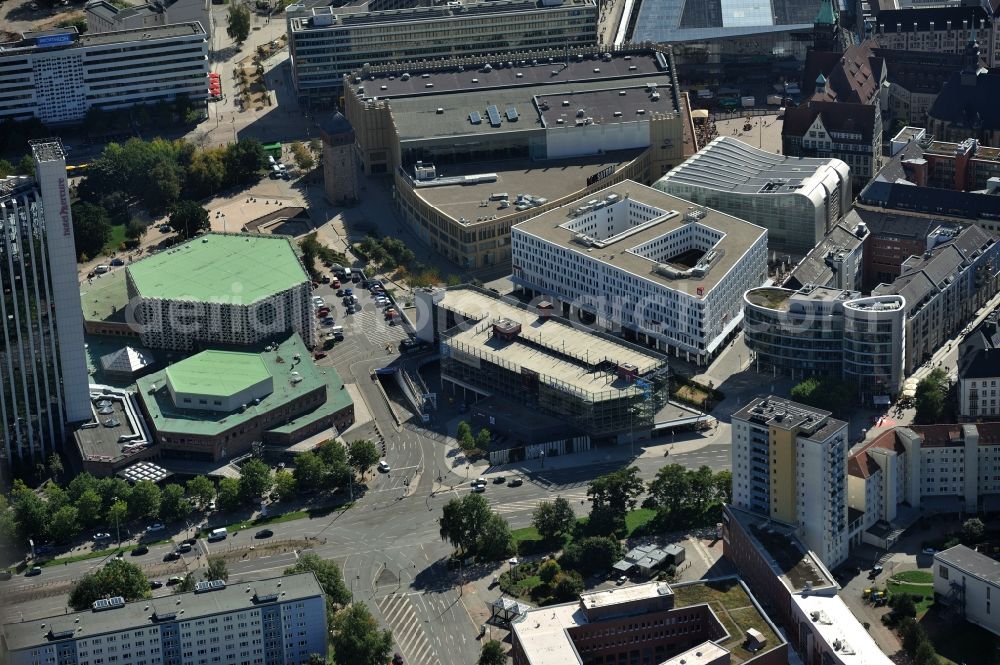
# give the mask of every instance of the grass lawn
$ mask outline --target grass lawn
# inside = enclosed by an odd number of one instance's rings
[[[692,386],[688,385],[681,385],[674,393],[676,396],[694,403],[702,404],[709,396],[707,393]]]
[[[543,550],[543,540],[535,527],[530,526],[512,530],[515,548],[520,552],[539,552]],[[626,516],[626,523],[627,537],[631,537],[636,532],[654,519],[656,515],[656,511],[652,509],[644,509],[640,508],[629,512]],[[562,548],[572,542],[573,538],[571,534],[566,536]],[[582,517],[577,520],[578,525],[582,527],[586,524],[587,518]]]
[[[538,575],[532,575],[518,580],[515,585],[517,589],[517,596],[523,599],[530,600],[531,598],[531,591],[542,582]]]
[[[113,225],[110,227],[111,231],[108,241],[105,244],[101,251],[103,255],[118,251],[120,246],[125,240],[125,225]]]
[[[109,548],[105,549],[92,551],[77,555],[56,558],[37,564],[44,568],[56,565],[65,564],[110,556],[112,556],[119,550],[116,548]],[[151,542],[144,542],[140,544],[149,547],[170,541],[168,539],[162,539]],[[120,548],[127,554],[141,545],[137,544]]]
[[[896,573],[893,577],[902,581],[914,583],[933,585],[933,576],[930,572],[921,570],[909,570]]]

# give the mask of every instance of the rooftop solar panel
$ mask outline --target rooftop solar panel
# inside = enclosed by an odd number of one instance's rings
[[[506,109],[506,115],[509,122],[517,121],[519,116],[516,107],[512,105],[508,105]]]
[[[469,117],[471,124],[476,125],[481,124],[482,120],[481,114],[477,110],[470,113]]]
[[[489,105],[486,110],[490,123],[492,127],[497,127],[501,126],[501,121],[499,111],[495,105]]]

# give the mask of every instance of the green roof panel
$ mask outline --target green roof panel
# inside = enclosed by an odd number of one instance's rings
[[[246,353],[230,351],[207,350],[168,367],[165,371],[168,380],[174,391],[180,393],[225,397],[230,396],[270,378],[271,374],[259,353]]]
[[[207,234],[129,265],[127,271],[141,297],[189,301],[227,301],[248,304],[287,290],[309,280],[288,238],[246,235]]]

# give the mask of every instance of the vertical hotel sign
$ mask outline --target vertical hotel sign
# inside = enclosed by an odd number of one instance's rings
[[[68,199],[68,190],[65,177],[60,177],[58,181],[60,189],[60,210],[59,212],[62,223],[64,237],[70,237],[72,233],[70,221],[70,215]]]

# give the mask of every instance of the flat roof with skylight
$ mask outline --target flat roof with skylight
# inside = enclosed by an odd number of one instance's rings
[[[167,250],[128,265],[126,271],[131,284],[142,298],[182,301],[207,301],[249,304],[309,282],[308,277],[289,239],[283,237],[209,233]]]

